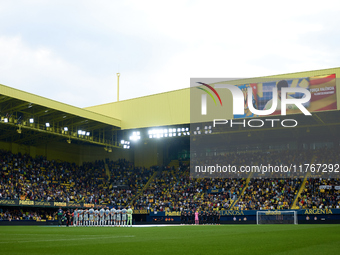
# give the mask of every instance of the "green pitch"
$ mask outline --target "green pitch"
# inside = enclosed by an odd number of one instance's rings
[[[88,227],[46,227],[38,226],[30,227],[26,226],[0,227],[0,254],[23,254],[27,255],[34,254],[59,254],[64,255],[89,254],[93,255],[100,254],[118,254],[125,255],[132,254],[136,255],[143,254],[174,254],[178,255],[185,254],[202,254],[206,255],[215,254],[296,254],[339,254],[340,246],[340,225],[221,225],[219,226],[179,226],[132,228]]]

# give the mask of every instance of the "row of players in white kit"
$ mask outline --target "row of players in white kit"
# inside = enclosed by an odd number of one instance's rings
[[[128,211],[124,208],[125,209],[117,209],[113,208],[111,209],[107,208],[105,209],[103,208],[99,210],[89,209],[84,209],[86,210],[78,209],[74,210],[73,223],[74,226],[127,226],[127,215]],[[132,219],[129,223],[132,225]]]

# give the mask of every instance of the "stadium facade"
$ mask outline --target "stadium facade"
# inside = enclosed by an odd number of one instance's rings
[[[149,130],[153,128],[174,128],[187,130],[190,126],[190,88],[100,105],[92,106],[82,109],[12,88],[4,85],[0,85],[1,132],[0,139],[0,148],[17,153],[27,153],[32,156],[40,155],[45,156],[49,159],[56,159],[79,163],[107,158],[114,160],[121,158],[133,161],[136,166],[144,166],[163,165],[167,164],[173,159],[178,158],[178,153],[188,154],[189,148],[189,137],[181,137],[162,139],[149,139]],[[328,131],[338,127],[337,119],[340,108],[340,102],[336,101],[336,113],[319,113],[314,115],[314,122],[300,126],[302,134],[308,129],[308,136],[319,134],[317,127],[324,125],[329,126]],[[333,74],[340,77],[340,68],[327,69],[270,76],[251,79],[236,80],[238,83],[253,82],[257,79],[266,78],[280,79],[319,76]],[[248,143],[255,139],[248,130],[232,132],[232,137],[240,143]],[[230,93],[225,102],[229,111],[225,114],[229,119],[233,119],[232,106],[232,97]],[[136,142],[129,141],[134,131],[139,133],[140,140]],[[340,86],[336,83],[336,98],[340,98]],[[273,131],[275,137],[285,137],[281,133]],[[258,137],[264,134],[266,130],[257,131]],[[121,142],[122,140],[130,142],[124,146]],[[333,134],[338,138],[338,131]],[[180,147],[182,152],[176,152]]]

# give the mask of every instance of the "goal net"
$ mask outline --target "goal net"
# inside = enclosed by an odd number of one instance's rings
[[[295,211],[257,211],[256,216],[256,220],[257,224],[298,224],[297,219],[297,212]]]

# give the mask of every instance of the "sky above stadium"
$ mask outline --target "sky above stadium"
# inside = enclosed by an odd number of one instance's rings
[[[120,83],[120,100],[129,99],[189,87],[191,77],[214,77],[241,78],[329,68],[340,66],[340,14],[340,1],[250,1],[137,1],[95,1],[75,0],[41,1],[37,0],[23,1],[2,1],[0,3],[0,83],[15,88],[79,107],[84,107],[107,103],[116,101],[117,72],[121,72]]]

